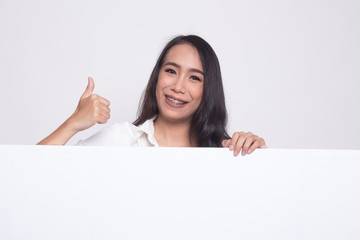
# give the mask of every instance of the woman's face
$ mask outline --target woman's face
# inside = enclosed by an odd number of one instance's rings
[[[159,117],[163,117],[167,120],[174,122],[179,122],[190,121],[193,115],[198,108],[201,102],[203,92],[204,80],[204,76],[202,64],[196,48],[189,44],[184,43],[172,47],[165,56],[163,66],[161,67],[156,88],[156,97],[159,110]]]

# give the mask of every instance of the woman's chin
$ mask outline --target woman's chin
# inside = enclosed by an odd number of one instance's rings
[[[191,117],[182,115],[183,114],[175,113],[166,113],[162,114],[159,114],[159,118],[163,121],[169,122],[172,123],[180,124],[181,123],[189,123],[191,121]]]

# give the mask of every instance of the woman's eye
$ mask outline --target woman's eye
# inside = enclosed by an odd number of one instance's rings
[[[173,74],[176,74],[176,72],[172,69],[165,69],[165,73],[166,72]]]
[[[197,81],[201,81],[200,78],[199,78],[196,76],[191,76],[190,78]]]

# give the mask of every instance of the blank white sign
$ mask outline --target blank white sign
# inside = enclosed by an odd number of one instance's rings
[[[235,157],[227,149],[205,148],[132,148],[108,147],[0,146],[0,239],[190,239],[360,239],[360,151],[330,150],[298,150],[258,149],[252,155]]]

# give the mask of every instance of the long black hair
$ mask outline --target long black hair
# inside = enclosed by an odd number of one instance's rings
[[[226,131],[227,115],[220,66],[218,59],[213,49],[205,40],[198,36],[194,35],[188,35],[186,36],[180,35],[171,40],[165,47],[161,53],[152,72],[139,108],[138,114],[138,118],[134,121],[134,125],[138,126],[142,124],[147,120],[156,117],[159,112],[156,97],[156,87],[160,71],[164,62],[164,58],[168,52],[173,46],[186,43],[190,44],[196,48],[201,60],[204,72],[204,88],[201,102],[198,108],[194,114],[191,121],[190,132],[195,138],[199,147],[222,147],[222,140],[230,138]]]

